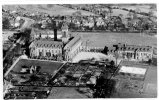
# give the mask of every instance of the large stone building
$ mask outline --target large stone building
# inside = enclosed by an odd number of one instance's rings
[[[36,58],[40,59],[41,58],[57,60],[58,59],[53,59],[58,56],[61,60],[72,61],[73,57],[75,57],[81,50],[81,43],[82,45],[81,37],[78,35],[72,38],[68,31],[68,27],[66,23],[65,22],[62,26],[61,30],[61,38],[58,38],[58,36],[57,29],[54,29],[54,32],[44,34],[44,32],[42,35],[42,32],[37,32],[36,30],[32,29],[31,37],[33,41],[30,46],[30,57],[32,58]]]
[[[105,47],[104,52],[107,54],[115,54],[115,51],[118,55],[118,57],[120,57],[124,59],[132,60],[143,61],[149,61],[147,60],[152,59],[153,52],[153,48],[150,46],[144,46],[134,45],[120,44],[116,44],[118,45],[114,45],[111,47]]]
[[[65,60],[68,61],[72,61],[73,58],[80,52],[81,52],[81,49],[82,41],[80,36],[77,36],[75,37],[65,45],[64,49],[65,53]]]
[[[125,45],[125,47],[123,46],[119,46],[118,50],[119,56],[121,56],[125,59],[137,60],[142,61],[149,61],[147,60],[152,59],[153,51],[152,47],[148,46],[144,46],[130,45]]]
[[[50,30],[41,30],[33,28],[32,28],[30,36],[31,36],[31,40],[33,40],[41,38],[45,39],[46,38],[52,38],[53,40],[54,36],[54,31]],[[57,38],[60,39],[61,39],[62,35],[62,33],[58,31],[57,32]]]
[[[40,58],[52,58],[56,56],[58,56],[62,57],[63,43],[59,41],[55,41],[51,39],[39,39],[41,40],[36,40],[30,44],[32,45],[29,46],[30,50],[30,57],[35,58],[33,57]]]

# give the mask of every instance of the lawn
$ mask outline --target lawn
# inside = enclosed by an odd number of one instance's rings
[[[147,72],[146,77],[144,82],[145,84],[145,93],[155,95],[157,95],[157,66],[150,66]]]
[[[152,46],[156,47],[157,45],[157,37],[145,35],[143,36],[144,35],[140,35],[140,33],[110,33],[102,32],[104,33],[92,32],[75,32],[72,34],[76,35],[74,34],[78,34],[82,36],[82,40],[84,41],[89,40],[87,43],[87,46],[96,47],[102,47],[104,48],[106,46],[111,46],[118,43],[126,43],[130,45],[137,45]]]
[[[84,94],[80,94],[75,88],[71,87],[53,87],[50,94],[47,99],[74,99],[72,98],[76,99],[83,98],[87,98]]]
[[[57,62],[43,61],[35,60],[21,59],[15,66],[12,70],[18,72],[16,71],[20,71],[21,70],[21,66],[25,66],[23,65],[28,66],[33,66],[31,65],[36,66],[41,66],[41,70],[39,71],[44,72],[46,72],[50,74],[53,74],[55,70],[59,69],[63,64],[64,63]]]

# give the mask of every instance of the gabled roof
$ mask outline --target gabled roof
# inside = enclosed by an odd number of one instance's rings
[[[148,52],[152,51],[152,47],[150,46],[146,46],[132,45],[126,45],[124,49],[124,46],[121,46],[120,44],[119,49],[120,50],[124,50],[125,48],[125,51],[135,51],[144,52]]]
[[[50,48],[62,48],[63,47],[63,43],[60,41],[55,41],[51,39],[41,39],[39,40],[35,40],[35,41],[31,43],[30,47],[34,47],[33,46],[37,47]]]
[[[77,45],[75,44],[81,40],[81,37],[79,36],[74,37],[70,42],[68,42],[64,48],[65,49],[73,47],[75,45]]]

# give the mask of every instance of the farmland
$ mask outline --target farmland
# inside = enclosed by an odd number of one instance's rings
[[[45,13],[52,15],[56,15],[54,16],[61,15],[73,15],[71,14],[75,12],[78,11],[70,8],[69,8],[58,5],[55,5],[50,4],[46,5],[15,5],[9,6],[5,5],[3,8],[11,10],[22,10],[23,12],[28,11],[34,13],[38,12]],[[85,15],[83,16],[88,15],[93,15],[95,14],[87,11],[80,10],[82,15]]]

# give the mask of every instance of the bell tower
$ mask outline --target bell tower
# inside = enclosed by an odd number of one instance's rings
[[[67,43],[70,37],[68,31],[68,26],[66,22],[64,22],[61,28],[62,32],[62,42]]]

